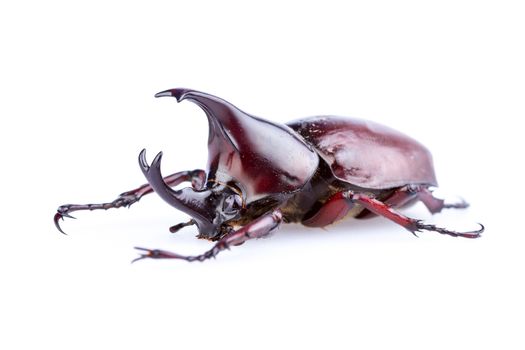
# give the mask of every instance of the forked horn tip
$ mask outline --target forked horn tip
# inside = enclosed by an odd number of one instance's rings
[[[186,89],[178,88],[174,88],[176,89],[171,89],[163,91],[160,92],[154,95],[156,98],[163,97],[174,97],[177,99],[177,103],[184,99],[184,95],[189,91]]]

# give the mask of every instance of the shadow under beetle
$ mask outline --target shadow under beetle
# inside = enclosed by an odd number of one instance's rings
[[[114,202],[82,205],[70,204],[60,206],[54,217],[55,226],[63,233],[58,221],[75,211],[117,208],[132,205],[145,195],[154,192],[171,205],[189,215],[192,219],[169,228],[172,233],[188,225],[197,225],[198,237],[217,242],[210,250],[198,256],[185,256],[164,250],[135,248],[143,252],[135,261],[146,258],[195,260],[203,261],[234,245],[239,245],[250,239],[265,237],[283,222],[298,222],[309,227],[324,227],[348,216],[360,219],[377,215],[385,217],[414,233],[423,230],[432,231],[456,237],[475,238],[480,236],[484,228],[468,232],[458,232],[435,226],[403,215],[394,210],[421,200],[431,213],[438,213],[444,208],[465,208],[469,205],[465,201],[449,204],[433,196],[431,188],[437,186],[431,155],[420,143],[397,131],[370,121],[330,116],[321,116],[289,122],[285,125],[271,122],[248,114],[220,98],[194,90],[178,88],[157,93],[155,97],[174,96],[178,102],[189,99],[203,109],[209,121],[208,158],[207,170],[181,171],[163,178],[160,169],[162,151],[148,165],[145,149],[139,154],[139,165],[149,183],[136,189],[123,193]],[[190,182],[192,186],[177,190],[172,188],[183,182]]]

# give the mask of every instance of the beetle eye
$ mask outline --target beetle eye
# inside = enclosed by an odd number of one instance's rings
[[[232,194],[225,198],[224,202],[223,203],[223,213],[228,214],[236,214],[240,209],[242,205],[242,201],[241,197],[237,194]]]

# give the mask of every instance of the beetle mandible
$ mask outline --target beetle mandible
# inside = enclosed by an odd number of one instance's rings
[[[455,237],[478,238],[484,230],[483,224],[477,231],[459,232],[432,225],[402,214],[395,210],[420,200],[433,214],[445,208],[467,208],[467,202],[447,203],[433,196],[432,190],[437,184],[430,152],[417,141],[397,131],[370,121],[332,116],[322,116],[293,121],[283,125],[247,114],[228,102],[215,96],[190,89],[176,88],[157,93],[155,97],[175,97],[178,101],[189,100],[201,107],[207,116],[209,129],[207,170],[182,171],[163,177],[160,170],[162,151],[148,165],[145,149],[139,154],[139,165],[149,183],[130,191],[125,192],[112,202],[86,205],[69,204],[60,206],[54,217],[55,226],[63,233],[58,221],[76,211],[128,207],[153,191],[171,205],[191,217],[190,221],[171,226],[170,231],[175,232],[186,226],[195,225],[199,232],[197,237],[216,242],[210,250],[198,256],[186,256],[163,250],[135,247],[143,253],[134,261],[146,258],[202,261],[215,256],[223,250],[251,239],[265,237],[284,223],[297,222],[310,227],[324,227],[348,216],[360,219],[379,215],[395,222],[414,234],[424,229]],[[190,182],[192,186],[177,190],[173,188],[183,182]]]

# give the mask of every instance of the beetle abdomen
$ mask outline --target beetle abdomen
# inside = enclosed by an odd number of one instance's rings
[[[343,181],[362,187],[372,189],[385,189],[399,187],[408,184],[423,184],[433,186],[437,186],[431,154],[425,147],[415,140],[395,130],[373,122],[359,119],[330,116],[310,118],[291,122],[286,124],[303,136],[305,140],[314,146],[320,155],[329,165],[335,177]]]

